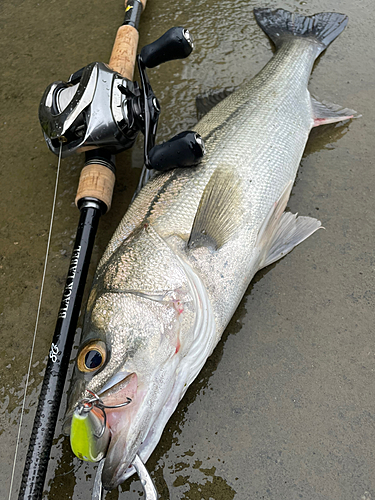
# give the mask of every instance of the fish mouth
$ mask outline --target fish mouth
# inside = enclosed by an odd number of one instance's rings
[[[180,383],[176,389],[173,373],[177,372],[178,356],[174,356],[172,363],[162,370],[162,375],[157,371],[149,378],[140,377],[136,372],[123,374],[123,378],[119,381],[120,372],[113,376],[101,389],[92,387],[92,392],[89,385],[78,395],[78,401],[71,410],[67,413],[64,425],[64,433],[72,435],[72,416],[75,410],[88,399],[96,398],[103,407],[104,412],[94,405],[95,416],[101,418],[101,425],[97,424],[97,428],[109,430],[110,437],[109,441],[98,444],[94,435],[95,430],[91,428],[88,434],[87,443],[95,442],[94,450],[97,456],[101,455],[105,459],[102,472],[102,485],[107,491],[115,488],[136,472],[133,462],[138,454],[142,461],[146,462],[160,438],[165,425],[178,403],[181,390]],[[88,455],[81,452],[85,460]]]
[[[131,415],[141,402],[140,393],[138,389],[138,378],[137,373],[133,372],[117,383],[104,391],[103,390],[98,393],[98,396],[102,405],[103,405],[106,416],[107,423],[111,431],[112,435],[118,432],[120,424],[123,424],[123,420],[129,420]]]
[[[78,458],[90,461],[97,461],[86,456],[82,458],[83,453],[80,452],[80,446],[86,449],[90,447],[90,443],[95,442],[98,460],[105,455],[106,459],[102,477],[103,486],[107,489],[113,489],[115,483],[120,484],[117,480],[117,469],[130,466],[137,449],[132,456],[127,443],[133,441],[130,431],[144,399],[145,392],[139,386],[137,373],[133,372],[118,382],[106,387],[97,394],[87,389],[84,398],[76,404],[71,416],[67,416],[66,426],[69,425],[72,449]],[[88,437],[83,440],[77,437],[77,442],[72,441],[72,436],[78,434],[73,432],[74,416],[78,408],[88,405],[88,401],[91,406],[89,410],[100,423],[102,428],[109,430],[109,445],[108,440],[101,443],[95,440],[97,430],[89,424]],[[97,447],[103,446],[101,450]]]
[[[155,379],[147,382],[139,382],[131,403],[124,408],[108,410],[108,423],[111,429],[111,440],[106,455],[102,473],[102,484],[105,490],[111,490],[117,487],[137,471],[133,465],[137,454],[143,462],[147,460],[160,438],[164,426],[176,407],[179,399],[177,394],[174,390],[174,384],[163,384],[155,373]],[[128,392],[117,392],[115,396],[117,401],[123,401]],[[114,400],[108,398],[102,398],[105,405]]]
[[[153,390],[152,384],[142,382],[134,372],[112,387],[99,393],[100,399],[104,407],[106,419],[106,424],[109,428],[111,435],[111,439],[105,457],[105,461],[102,472],[102,485],[104,489],[111,490],[119,486],[124,480],[137,471],[132,464],[137,454],[143,454],[142,450],[149,440],[149,432],[157,415],[150,408],[150,397]],[[125,403],[130,399],[129,405]],[[124,406],[116,407],[124,404]]]

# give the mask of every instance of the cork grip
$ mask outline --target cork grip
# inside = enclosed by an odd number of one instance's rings
[[[80,199],[88,197],[96,198],[103,202],[107,206],[107,211],[109,211],[111,205],[112,197],[115,181],[115,173],[107,167],[99,164],[89,164],[82,169],[81,173],[75,202],[77,206]]]
[[[132,26],[128,25],[123,25],[118,29],[109,63],[110,68],[131,81],[133,78],[139,35],[138,30]],[[146,4],[146,0],[141,0],[144,11]]]
[[[139,36],[138,31],[133,27],[129,25],[123,25],[118,29],[111,56],[109,63],[111,69],[119,73],[127,79],[132,80],[133,76],[137,49]]]

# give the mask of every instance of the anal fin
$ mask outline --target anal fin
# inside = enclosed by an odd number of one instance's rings
[[[280,219],[279,224],[272,240],[272,243],[267,254],[265,259],[262,264],[262,267],[265,267],[280,259],[292,250],[293,248],[306,239],[321,227],[321,222],[314,218],[302,216],[288,212],[284,212]]]
[[[240,183],[239,179],[234,177],[233,171],[218,167],[212,175],[202,195],[194,221],[190,237],[188,243],[188,247],[191,248],[202,246],[212,247],[216,250],[224,245],[232,236],[237,229],[242,220]]]
[[[271,208],[259,231],[256,246],[261,249],[263,256],[259,266],[259,270],[282,258],[300,243],[306,239],[321,227],[321,223],[319,220],[309,217],[298,216],[289,212],[284,212],[292,187],[292,182],[289,182],[283,192],[279,199]]]
[[[314,127],[327,124],[334,123],[354,118],[361,117],[357,112],[353,110],[348,108],[344,108],[336,104],[325,102],[320,102],[311,96],[311,99],[313,110]]]

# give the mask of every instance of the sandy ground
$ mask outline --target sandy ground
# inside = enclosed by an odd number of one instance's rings
[[[371,1],[273,1],[259,4],[254,1],[185,0],[177,4],[150,0],[141,23],[141,45],[151,42],[174,24],[187,26],[195,36],[196,50],[188,60],[171,62],[150,72],[150,79],[163,107],[158,138],[160,142],[196,123],[194,99],[197,92],[237,85],[257,73],[272,55],[270,43],[253,20],[252,9],[257,6],[281,7],[307,14],[332,10],[349,14],[348,27],[316,64],[309,87],[314,96],[356,109],[363,115],[359,120],[314,130],[307,146],[288,208],[320,219],[327,230],[316,233],[285,258],[256,275],[217,348],[172,417],[148,465],[163,500],[227,500],[236,499],[299,500],[366,500],[375,499],[374,306],[374,189],[373,150],[375,61],[372,45],[374,17]],[[56,171],[57,159],[46,148],[37,118],[38,104],[46,86],[94,60],[108,60],[115,32],[123,17],[123,2],[32,0],[5,0],[0,7],[2,75],[0,137],[1,146],[0,189],[0,465],[0,498],[7,500],[42,276]],[[16,499],[39,390],[66,275],[78,217],[73,201],[83,158],[78,156],[63,160],[40,322],[37,334],[11,499]],[[95,468],[72,457],[68,440],[61,435],[59,420],[44,499],[90,500]],[[101,221],[93,257],[93,269],[123,214],[136,185],[142,163],[142,145],[140,140],[132,151],[120,155],[113,209]],[[139,480],[133,479],[105,497],[109,499],[139,499],[142,489]]]

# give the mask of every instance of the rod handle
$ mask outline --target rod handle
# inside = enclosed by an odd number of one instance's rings
[[[79,207],[79,201],[84,198],[94,198],[100,200],[107,208],[106,212],[108,212],[111,206],[112,199],[115,182],[115,173],[109,167],[96,163],[90,163],[83,168],[81,172],[75,202],[76,206]]]
[[[124,77],[130,80],[133,80],[135,61],[139,37],[138,31],[133,27],[129,25],[124,25],[118,29],[112,52],[109,63],[111,69],[119,73]]]
[[[109,63],[110,68],[130,80],[133,80],[134,69],[139,38],[138,27],[139,18],[141,13],[145,8],[146,4],[146,0],[129,0],[125,2],[126,11],[124,24],[118,29],[115,41],[113,47]]]

